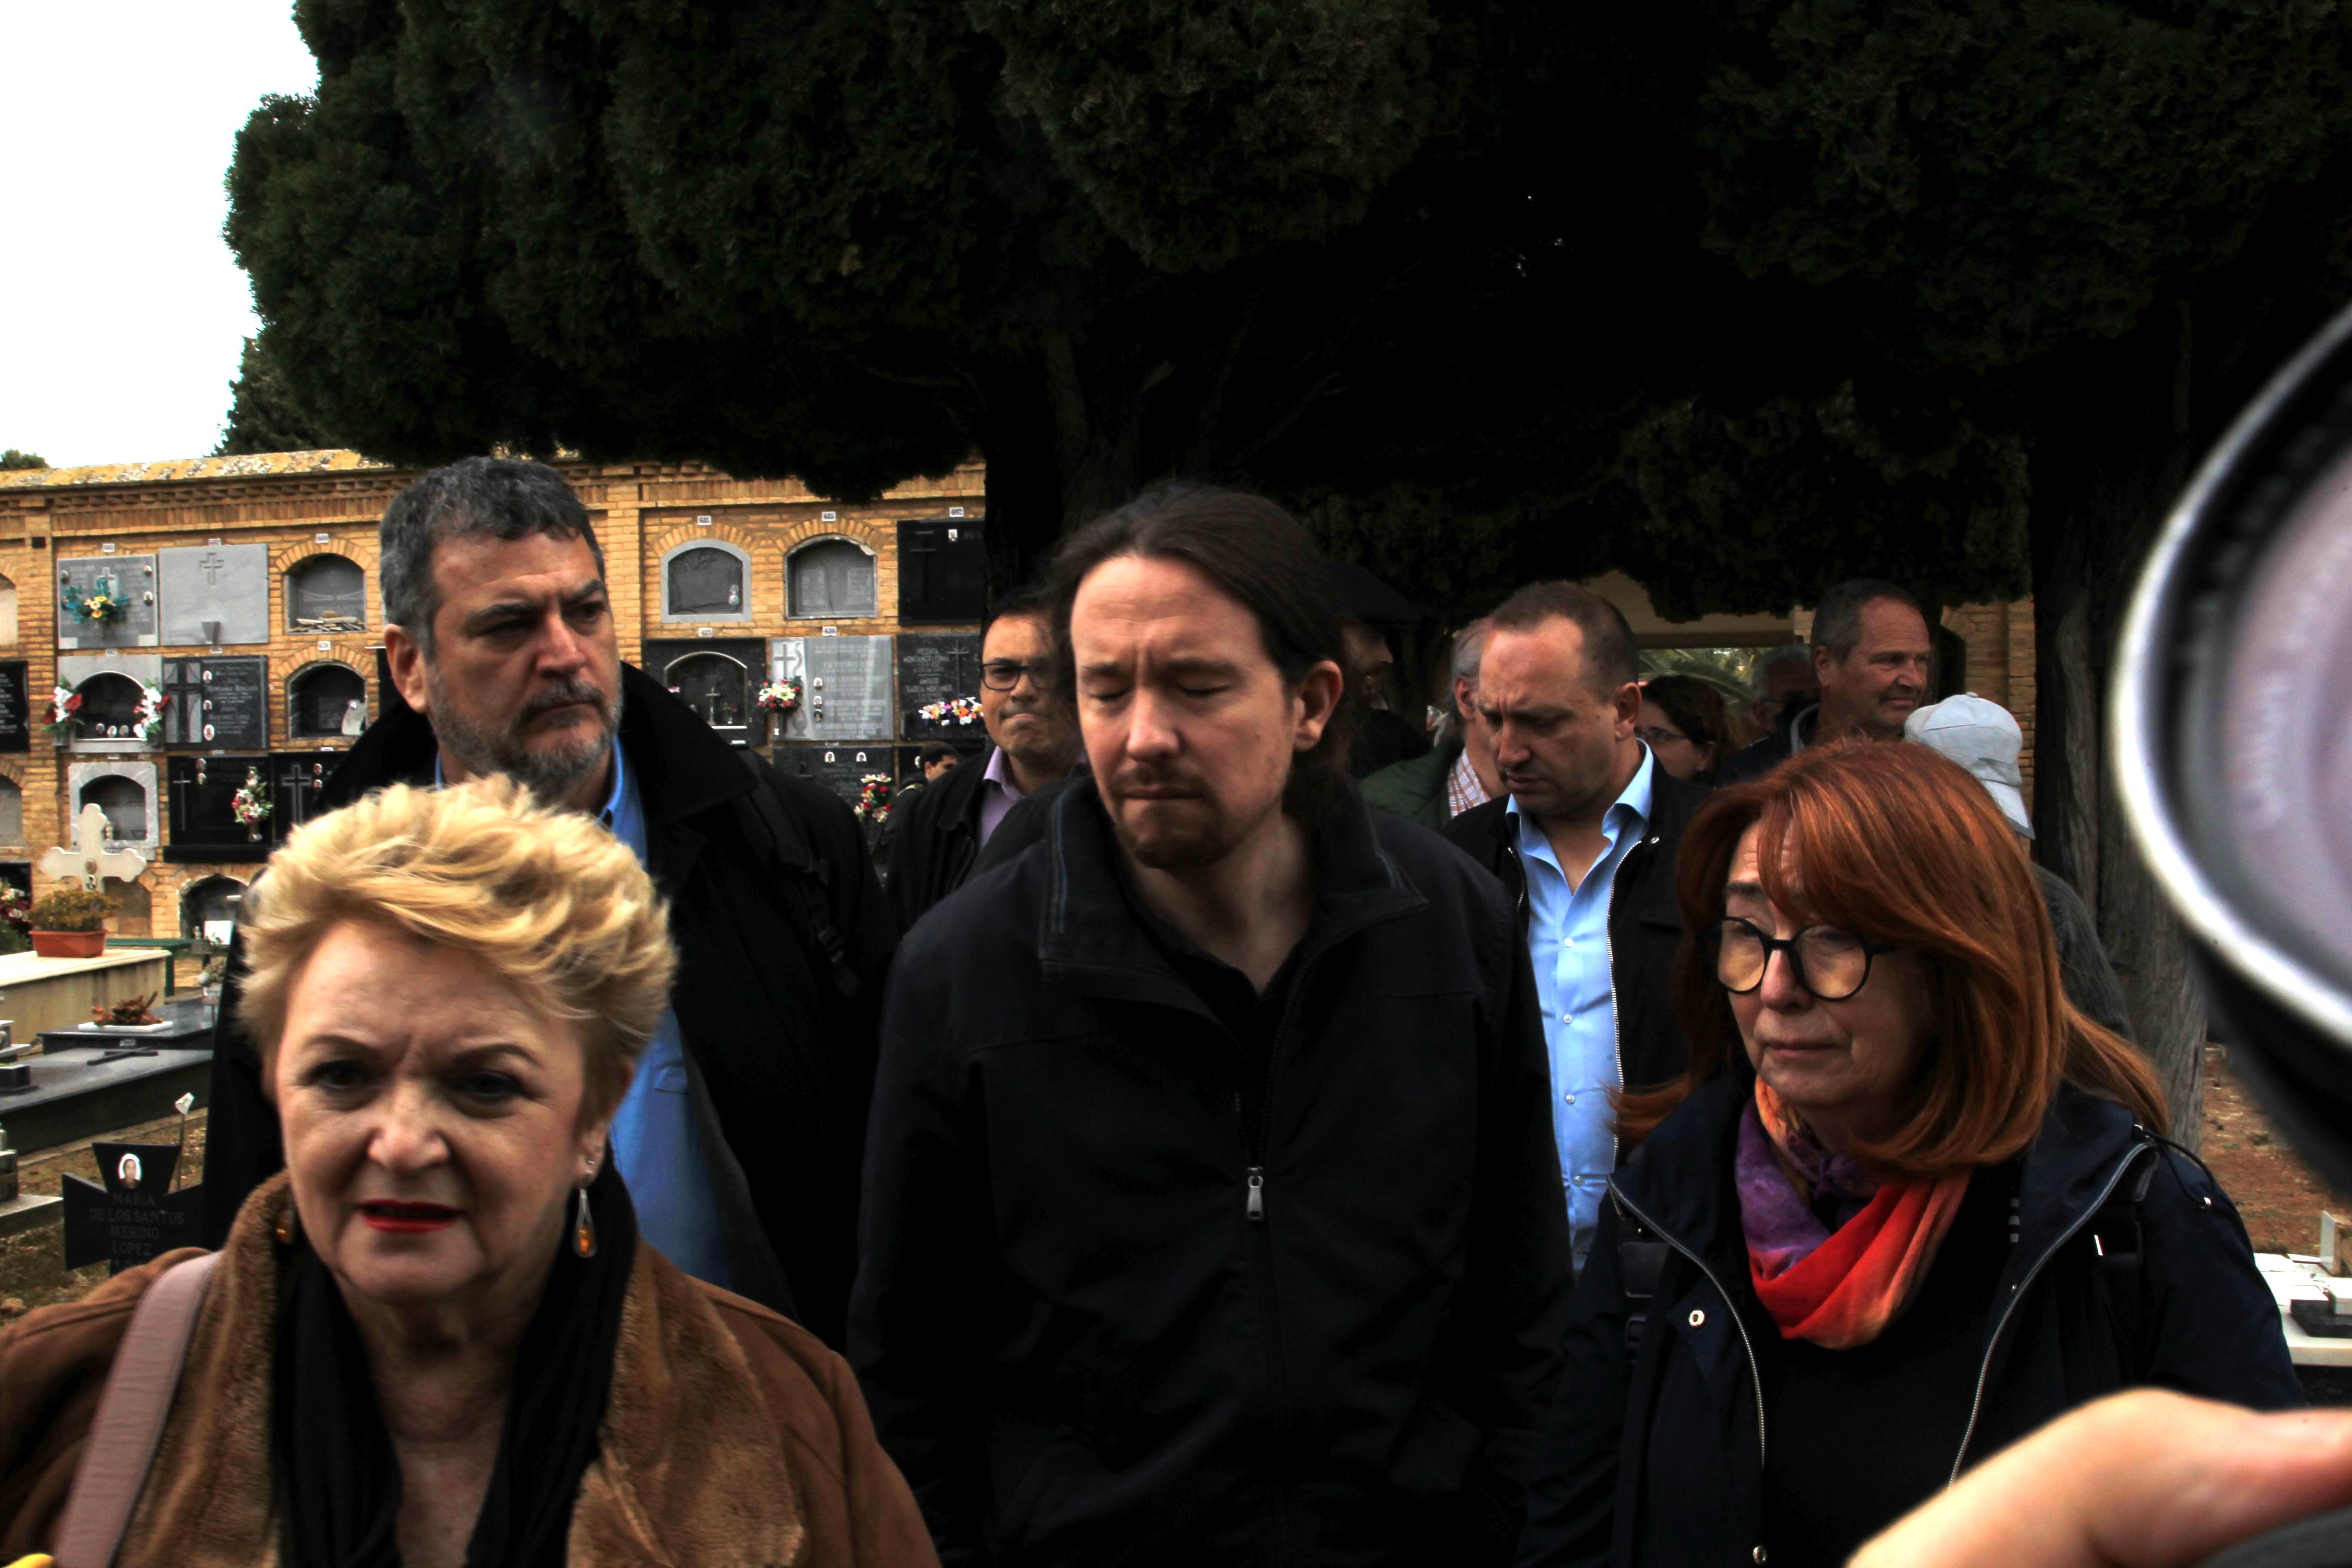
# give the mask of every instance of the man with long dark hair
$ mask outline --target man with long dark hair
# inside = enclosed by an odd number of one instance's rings
[[[885,1442],[915,1487],[948,1563],[1503,1563],[1517,1531],[1530,1445],[1555,1379],[1569,1273],[1532,980],[1501,889],[1424,828],[1368,809],[1347,777],[1341,612],[1305,531],[1271,501],[1227,490],[1160,490],[1074,534],[1055,560],[1050,591],[1060,682],[1072,695],[1092,773],[1043,803],[1043,837],[947,898],[910,935],[893,974],[869,1143],[852,1350]]]

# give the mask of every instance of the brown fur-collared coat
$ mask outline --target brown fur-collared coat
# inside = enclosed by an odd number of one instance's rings
[[[628,1288],[599,1455],[584,1475],[572,1521],[568,1556],[572,1568],[898,1568],[937,1562],[909,1489],[877,1444],[856,1382],[844,1362],[809,1333],[765,1309],[689,1279],[647,1247],[639,1247]],[[177,1400],[118,1563],[124,1568],[247,1568],[278,1562],[279,1516],[269,1462],[272,1351],[281,1262],[270,1232],[286,1197],[283,1175],[256,1191],[236,1221],[194,1332]],[[137,1301],[160,1271],[196,1253],[182,1249],[107,1282],[80,1302],[37,1310],[0,1332],[0,1563],[50,1548],[107,1373]]]

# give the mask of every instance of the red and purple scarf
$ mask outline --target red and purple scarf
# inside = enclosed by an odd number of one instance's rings
[[[1852,1157],[1827,1150],[1788,1104],[1759,1079],[1738,1127],[1735,1176],[1753,1288],[1785,1339],[1801,1339],[1834,1350],[1871,1343],[1909,1305],[1959,1208],[1970,1178],[1965,1172],[1933,1181],[1876,1180]],[[1834,1229],[1815,1211],[1817,1200],[1833,1205]]]

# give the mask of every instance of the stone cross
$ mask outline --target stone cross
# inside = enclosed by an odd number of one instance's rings
[[[215,553],[208,552],[198,560],[198,566],[205,572],[207,587],[217,588],[219,584],[219,574],[227,563],[226,559]]]
[[[79,879],[85,890],[99,890],[104,877],[111,876],[124,881],[132,881],[147,868],[146,858],[128,848],[108,851],[104,846],[110,835],[110,822],[103,809],[95,804],[85,804],[76,821],[75,848],[57,847],[43,854],[37,867],[43,875],[61,880]]]

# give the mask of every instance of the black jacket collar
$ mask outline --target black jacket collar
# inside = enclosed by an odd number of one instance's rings
[[[702,720],[665,688],[634,666],[620,667],[624,705],[619,738],[649,820],[677,824],[751,793],[754,776]],[[320,797],[321,808],[331,809],[350,803],[369,791],[394,783],[425,784],[433,779],[438,746],[428,720],[406,708],[368,728],[338,765]]]
[[[1114,836],[1092,776],[1075,778],[1052,804],[1044,846],[1047,888],[1037,934],[1041,965],[1051,984],[1076,994],[1150,1001],[1207,1015],[1207,1007],[1175,971],[1138,919],[1121,880]],[[1316,912],[1299,955],[1305,962],[1371,924],[1410,914],[1428,905],[1379,842],[1369,809],[1350,784],[1326,805],[1314,831]]]

